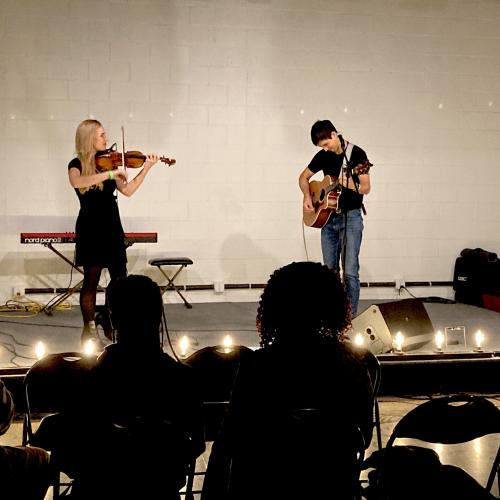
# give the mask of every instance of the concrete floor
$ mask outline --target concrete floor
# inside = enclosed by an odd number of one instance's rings
[[[438,453],[443,463],[456,465],[462,467],[474,477],[480,484],[485,485],[490,471],[493,460],[500,444],[500,434],[486,436],[460,445],[428,445]],[[417,405],[428,399],[426,398],[416,398],[412,399],[406,398],[381,397],[379,402],[381,426],[383,443],[385,444],[394,427],[401,417]],[[0,438],[0,445],[19,445],[21,440],[22,421],[16,420],[6,434]],[[197,468],[200,472],[205,470],[211,447],[211,443],[207,443],[207,451],[198,459]],[[378,449],[375,436],[365,456],[369,456],[373,450]],[[201,488],[202,482],[202,476],[198,476],[195,480],[195,489]],[[496,398],[489,398],[496,406],[500,408],[500,400]],[[499,494],[496,480],[492,491],[497,497]],[[400,440],[397,444],[409,444],[411,440]],[[52,493],[50,489],[45,500],[52,499]],[[367,476],[364,472],[362,478]],[[424,443],[416,443],[422,445]]]

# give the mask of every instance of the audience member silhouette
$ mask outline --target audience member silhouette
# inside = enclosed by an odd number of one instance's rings
[[[354,443],[341,443],[343,436],[351,436],[350,430],[356,426],[362,430],[367,446],[372,435],[372,391],[368,370],[344,341],[344,335],[350,326],[350,308],[344,287],[337,273],[325,266],[311,262],[295,262],[273,272],[258,303],[257,324],[261,348],[242,361],[221,433],[213,445],[203,489],[202,500],[294,498],[322,498],[335,491],[335,498],[352,498],[358,485],[354,462]],[[295,425],[304,413],[313,415],[305,436],[298,434],[300,426]]]
[[[397,445],[387,450],[376,450],[365,460],[364,469],[370,469],[368,474],[369,486],[363,492],[363,498],[370,500],[441,500],[447,498],[455,500],[493,500],[497,498],[483,487],[478,481],[459,466],[442,463],[437,452],[430,448],[412,445]]]
[[[92,410],[86,413],[89,439],[88,449],[73,486],[73,498],[118,498],[179,499],[179,491],[185,483],[188,464],[205,450],[202,404],[196,388],[191,368],[182,364],[163,352],[159,335],[163,311],[162,295],[158,285],[146,276],[130,275],[115,281],[109,291],[108,297],[112,323],[116,331],[116,343],[109,345],[99,357],[91,373],[91,382],[88,403]]]
[[[10,499],[18,498],[25,500],[43,500],[48,490],[53,473],[50,463],[50,455],[44,450],[36,447],[12,446],[0,446],[0,476],[1,480],[0,493],[1,498]],[[5,386],[2,380],[0,380],[0,435],[4,434],[9,430],[14,414],[14,405],[12,395]]]

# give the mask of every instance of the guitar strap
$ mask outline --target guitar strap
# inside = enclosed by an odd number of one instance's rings
[[[349,167],[350,159],[352,153],[353,145],[351,142],[349,142],[344,152],[343,165],[346,169]]]

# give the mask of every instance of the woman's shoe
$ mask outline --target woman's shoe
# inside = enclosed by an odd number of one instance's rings
[[[86,346],[89,341],[93,341],[95,350],[101,351],[104,349],[104,345],[98,334],[96,325],[94,321],[90,321],[89,323],[85,323],[82,330],[81,339],[81,344],[82,350],[85,350]]]
[[[101,327],[106,338],[110,341],[114,341],[114,332],[111,323],[108,309],[104,306],[97,306],[96,308],[98,312],[96,313],[95,318],[95,324]]]

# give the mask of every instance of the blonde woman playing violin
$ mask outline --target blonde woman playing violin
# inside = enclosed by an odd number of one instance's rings
[[[75,264],[84,268],[84,279],[80,294],[80,304],[84,324],[81,337],[82,345],[89,339],[93,339],[98,345],[102,345],[98,335],[95,321],[96,315],[96,293],[103,267],[108,268],[111,280],[127,275],[127,264],[125,240],[115,193],[115,189],[127,197],[135,193],[152,167],[160,157],[156,155],[148,155],[141,171],[132,181],[128,182],[124,171],[117,169],[101,172],[97,169],[95,159],[96,154],[107,149],[107,138],[105,129],[98,120],[89,119],[81,122],[77,127],[75,139],[75,149],[77,157],[71,160],[68,166],[69,181],[80,201],[80,209],[76,223],[76,237]],[[102,311],[102,325],[108,339],[113,334],[105,307]]]

